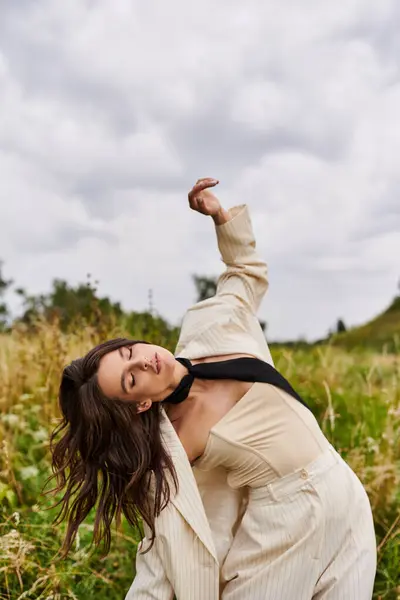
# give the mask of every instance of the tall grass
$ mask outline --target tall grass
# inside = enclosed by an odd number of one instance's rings
[[[0,600],[91,600],[122,600],[134,575],[134,558],[139,535],[124,523],[120,531],[116,531],[110,555],[105,559],[89,547],[93,523],[91,519],[81,527],[79,536],[69,558],[61,562],[53,561],[64,534],[64,526],[52,527],[55,511],[49,508],[52,500],[39,494],[49,474],[48,436],[58,419],[57,394],[60,373],[64,365],[87,350],[101,339],[127,333],[119,330],[100,332],[83,327],[74,333],[62,334],[57,325],[39,324],[33,336],[22,330],[0,337],[0,532]],[[359,351],[354,353],[328,346],[297,351],[274,348],[274,358],[278,367],[311,404],[327,436],[355,470],[367,489],[374,513],[379,551],[375,598],[394,600],[400,598],[400,361],[398,356]],[[174,340],[165,338],[156,330],[149,333],[151,341],[172,347]]]

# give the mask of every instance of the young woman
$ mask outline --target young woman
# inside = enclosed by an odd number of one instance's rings
[[[256,312],[267,288],[266,265],[257,255],[248,208],[242,205],[225,211],[210,190],[218,181],[207,179],[199,180],[189,194],[190,208],[214,219],[219,249],[226,267],[218,282],[216,296],[190,307],[185,316],[175,358],[168,350],[143,342],[118,339],[103,343],[64,369],[60,389],[60,404],[64,419],[52,438],[53,460],[60,490],[64,490],[62,518],[68,517],[68,530],[63,550],[68,551],[81,523],[96,504],[95,541],[109,545],[112,519],[124,513],[133,526],[142,517],[146,536],[137,553],[135,578],[126,600],[200,600],[371,600],[376,566],[376,547],[370,504],[361,483],[325,438],[310,410],[282,376],[276,373]]]

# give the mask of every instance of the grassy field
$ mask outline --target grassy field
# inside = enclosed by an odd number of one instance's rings
[[[68,559],[57,563],[53,561],[63,535],[63,526],[53,527],[54,510],[48,510],[52,500],[41,496],[40,492],[49,473],[48,435],[58,418],[57,389],[62,366],[72,358],[83,353],[99,340],[96,332],[83,328],[82,333],[64,335],[54,326],[41,326],[33,338],[22,332],[0,336],[0,505],[0,600],[63,600],[68,598],[82,600],[122,600],[134,575],[133,565],[138,534],[124,524],[122,530],[116,534],[110,555],[105,559],[90,550],[91,521],[82,526],[74,551]],[[400,600],[400,359],[398,355],[362,350],[356,352],[327,346],[300,350],[273,349],[276,365],[312,406],[327,436],[355,470],[367,489],[374,511],[379,552],[378,571],[374,599]],[[155,331],[152,342],[164,343]],[[109,332],[109,337],[121,332]]]

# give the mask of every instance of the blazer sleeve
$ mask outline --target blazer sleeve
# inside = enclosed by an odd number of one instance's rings
[[[232,216],[231,220],[224,224],[216,227],[217,240],[221,258],[227,267],[218,280],[216,296],[225,301],[247,308],[256,313],[268,288],[267,263],[256,253],[256,244],[248,208],[245,204],[231,208],[229,212]]]
[[[140,552],[140,547],[148,543],[148,537],[144,538],[139,546],[136,556],[136,575],[130,588],[124,600],[173,600],[174,596],[174,591],[166,575],[157,547],[157,537],[153,546],[149,552],[145,553]],[[146,523],[143,524],[146,536],[150,536]]]
[[[214,296],[195,304],[186,311],[182,323],[181,330],[175,354],[194,358],[219,354],[246,353],[257,356],[273,364],[271,355],[263,332],[256,314],[262,300],[268,288],[267,269],[266,263],[258,254],[249,212],[246,204],[230,208],[231,219],[226,223],[216,227],[217,241],[222,260],[226,267],[217,282],[217,290]],[[223,326],[223,333],[218,329]]]

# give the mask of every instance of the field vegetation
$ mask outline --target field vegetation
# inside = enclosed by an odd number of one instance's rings
[[[59,419],[57,396],[60,374],[64,365],[104,339],[121,335],[139,339],[146,339],[174,350],[178,331],[152,312],[124,314],[106,303],[100,306],[94,289],[81,304],[63,311],[57,303],[72,302],[72,288],[59,286],[59,295],[65,294],[63,300],[45,297],[37,304],[25,297],[26,314],[10,327],[4,324],[0,342],[0,600],[122,600],[134,576],[134,557],[140,533],[129,528],[125,522],[115,534],[110,554],[104,558],[90,547],[93,522],[92,518],[83,524],[71,556],[60,562],[54,560],[63,538],[64,526],[52,524],[56,511],[51,506],[55,499],[40,494],[50,474],[49,434]],[[400,359],[396,337],[386,332],[383,344],[338,343],[336,338],[314,346],[289,347],[274,345],[272,351],[278,369],[287,377],[310,404],[327,436],[355,470],[367,489],[374,513],[378,546],[378,569],[374,598],[390,600],[400,599]],[[84,314],[86,300],[90,302],[92,309]]]

